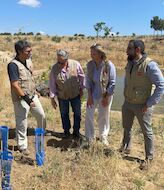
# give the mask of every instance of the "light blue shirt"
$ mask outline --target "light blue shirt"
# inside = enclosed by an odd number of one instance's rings
[[[147,68],[147,75],[150,80],[156,87],[154,92],[147,101],[147,103],[146,103],[148,107],[150,107],[158,103],[162,97],[164,93],[164,78],[162,73],[158,66],[158,64],[154,61],[150,61],[152,62],[148,63]]]
[[[101,88],[100,77],[102,66],[101,64],[98,69],[97,67],[96,69],[96,65],[94,64],[93,76],[93,80],[91,82],[88,76],[86,76],[86,87],[87,89],[91,89],[93,90],[92,93],[92,97],[95,99],[100,99],[102,96],[102,92]],[[107,93],[108,91],[109,95],[113,95],[114,94],[114,90],[116,81],[116,70],[114,64],[111,62],[109,62],[109,84],[107,88]]]

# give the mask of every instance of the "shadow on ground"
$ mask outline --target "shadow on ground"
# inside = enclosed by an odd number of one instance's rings
[[[14,159],[16,162],[24,165],[24,164],[34,166],[35,164],[35,160],[32,159],[32,158],[21,155],[18,155],[14,157]]]
[[[72,135],[66,138],[63,137],[64,134],[62,133],[52,132],[52,136],[56,137],[59,139],[53,138],[49,139],[47,142],[47,146],[50,146],[56,148],[61,148],[61,151],[67,151],[68,149],[81,148],[88,148],[88,143],[83,135],[79,135],[81,136],[78,138],[74,138]]]
[[[126,155],[127,156],[122,156],[122,158],[129,161],[134,162],[142,163],[144,160],[137,157],[134,157]]]
[[[13,139],[16,138],[16,129],[14,128],[10,129],[9,130],[9,139]],[[35,134],[35,128],[28,128],[27,131],[27,136],[34,136]]]

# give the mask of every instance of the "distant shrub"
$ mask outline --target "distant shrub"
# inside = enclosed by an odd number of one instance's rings
[[[73,41],[74,38],[73,37],[69,37],[68,40],[69,41]]]
[[[3,32],[5,33],[0,33],[0,35],[12,35],[12,34],[8,32]]]
[[[118,41],[114,38],[112,38],[111,41]]]
[[[34,35],[34,33],[33,32],[30,32],[26,33],[26,35]]]
[[[8,36],[4,39],[8,42],[12,42],[12,38]]]
[[[85,35],[84,34],[80,34],[77,36],[85,37]]]
[[[96,38],[93,36],[89,36],[86,38],[93,40]]]
[[[155,50],[159,49],[158,48],[156,44],[152,44],[150,47],[150,49]]]
[[[33,38],[37,41],[41,41],[42,40],[41,36],[35,36],[35,38]]]
[[[60,43],[61,39],[62,38],[58,36],[54,36],[50,39],[53,41],[57,43]]]
[[[37,32],[36,35],[41,35],[41,33],[39,32]]]

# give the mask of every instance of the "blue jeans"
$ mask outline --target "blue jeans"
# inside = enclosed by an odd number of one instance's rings
[[[74,117],[73,134],[75,135],[79,135],[80,124],[81,118],[81,103],[80,96],[78,96],[72,99],[69,99],[65,100],[58,98],[60,111],[62,122],[62,124],[64,131],[65,134],[69,134],[70,133],[69,131],[71,127],[71,124],[69,116],[69,106],[71,103],[72,110],[74,114],[73,117]]]

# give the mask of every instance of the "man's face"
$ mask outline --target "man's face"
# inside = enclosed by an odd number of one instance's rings
[[[64,64],[68,61],[62,57],[63,56],[57,55],[57,59],[58,63],[63,64]]]
[[[133,43],[129,43],[127,48],[126,52],[128,56],[128,59],[133,60],[135,59],[137,55],[136,52],[136,48],[135,48]]]
[[[30,58],[32,54],[32,48],[31,47],[28,47],[24,48],[24,50],[22,52],[21,51],[19,55],[25,60]]]

